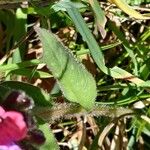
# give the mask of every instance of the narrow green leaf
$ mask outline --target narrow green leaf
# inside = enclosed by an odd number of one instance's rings
[[[150,72],[150,68],[149,63],[150,65],[150,60],[148,60],[144,65],[140,67],[140,71],[139,71],[142,78],[142,79],[146,80],[149,76]]]
[[[92,8],[95,15],[95,18],[97,26],[103,38],[105,38],[106,34],[105,25],[107,20],[104,13],[99,4],[97,0],[89,0],[89,2]]]
[[[27,26],[27,14],[25,14],[21,8],[19,8],[16,10],[15,19],[15,23],[13,35],[14,45],[19,42],[22,37],[26,34]],[[22,59],[23,59],[26,52],[26,48],[24,47],[26,47],[25,43],[22,43],[14,52],[12,56],[12,62],[16,63],[17,61],[17,63],[22,61]]]
[[[91,145],[90,146],[89,150],[98,149],[99,148],[98,141],[99,137],[101,132],[99,131],[96,136],[95,136],[93,141]]]
[[[42,42],[44,51],[43,57],[42,61],[47,64],[48,67],[51,71],[54,76],[57,80],[60,87],[65,97],[69,100],[73,102],[76,102],[83,106],[83,107],[87,109],[91,109],[93,107],[96,95],[96,84],[94,79],[90,73],[85,69],[83,65],[76,60],[73,56],[62,44],[53,34],[44,29],[37,28],[35,29],[39,36]]]
[[[18,70],[14,70],[8,73],[9,74],[13,74],[25,76],[31,78],[49,78],[53,76],[49,74],[49,73],[41,71],[35,70],[35,71],[32,69],[16,69]]]
[[[143,19],[145,20],[148,19],[150,19],[150,18],[149,14],[142,14],[138,12],[128,5],[125,0],[109,0],[123,11],[130,16],[135,18],[136,19],[144,20]]]
[[[21,69],[33,66],[37,66],[40,62],[40,61],[36,59],[32,59],[34,60],[25,61],[18,63],[13,63],[4,65],[0,65],[0,72],[12,71],[17,69]]]
[[[115,23],[114,23],[110,21],[108,21],[108,25],[109,27],[116,35],[122,43],[125,49],[128,53],[131,58],[135,68],[134,71],[135,75],[138,75],[138,66],[137,62],[136,57],[132,49],[131,50],[131,46],[130,46],[128,41],[125,39],[125,35],[119,30],[120,29],[116,27]]]

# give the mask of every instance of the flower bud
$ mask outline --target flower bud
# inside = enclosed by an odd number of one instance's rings
[[[22,111],[26,111],[33,108],[34,104],[33,100],[24,93],[26,92],[20,91],[13,91],[9,93],[3,102],[3,104],[2,104],[5,109],[8,110],[13,110]]]

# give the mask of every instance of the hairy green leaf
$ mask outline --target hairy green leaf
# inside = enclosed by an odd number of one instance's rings
[[[69,101],[76,102],[83,106],[83,107],[87,109],[91,109],[93,107],[96,95],[96,84],[94,79],[90,73],[85,69],[83,65],[76,60],[73,56],[62,44],[53,34],[44,29],[37,28],[35,29],[39,36],[42,42],[44,51],[43,57],[42,61],[47,64],[48,68],[52,71],[52,73],[57,80],[60,87],[64,95]]]

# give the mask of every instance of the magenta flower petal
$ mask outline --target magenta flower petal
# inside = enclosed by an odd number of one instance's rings
[[[13,142],[15,142],[21,140],[26,136],[27,132],[27,127],[23,117],[21,113],[14,111],[9,111],[5,112],[5,111],[1,106],[0,108],[0,145],[7,145]]]
[[[10,144],[12,145],[0,145],[0,150],[21,150],[21,149],[18,145],[14,144]]]
[[[5,114],[5,110],[0,106],[0,117],[4,115]]]

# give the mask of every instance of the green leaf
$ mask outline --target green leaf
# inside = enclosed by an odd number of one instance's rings
[[[44,144],[40,147],[40,150],[59,150],[59,147],[56,141],[56,139],[55,139],[53,134],[50,128],[48,123],[42,125],[41,126],[40,124],[39,129],[42,130],[46,138],[46,140]]]
[[[35,105],[40,106],[51,106],[50,101],[51,100],[49,94],[48,94],[41,89],[37,87],[30,84],[16,81],[5,81],[7,82],[2,82],[0,85],[0,97],[3,98],[4,98],[5,95],[9,92],[13,90],[21,90],[23,91],[34,100],[35,104]]]
[[[98,149],[99,148],[98,141],[99,137],[101,132],[99,131],[96,136],[95,136],[91,145],[90,146],[89,150]]]
[[[50,73],[45,72],[32,69],[16,69],[18,70],[14,70],[8,73],[9,74],[13,74],[25,76],[31,78],[50,78],[53,76],[49,74]]]
[[[143,20],[144,19],[145,20],[146,19],[150,19],[150,16],[147,14],[142,14],[138,12],[128,5],[125,0],[112,0],[110,1],[123,11],[131,17],[135,17],[133,18]]]
[[[96,0],[89,0],[89,2],[92,8],[95,15],[96,23],[99,30],[103,38],[105,38],[106,34],[105,25],[107,20],[103,11],[100,6],[98,1]]]
[[[37,28],[35,29],[39,36],[42,42],[44,51],[43,57],[42,61],[47,64],[48,67],[51,71],[53,75],[57,80],[60,87],[64,95],[69,101],[76,102],[83,106],[83,107],[87,109],[91,109],[93,107],[96,95],[96,84],[94,79],[90,73],[85,69],[83,65],[76,60],[73,56],[62,44],[53,34],[44,29]]]
[[[116,23],[114,23],[110,21],[108,21],[108,25],[111,30],[115,33],[118,38],[122,43],[125,49],[128,53],[131,58],[133,63],[134,63],[135,68],[134,71],[135,75],[138,75],[138,66],[137,62],[136,57],[133,51],[133,47],[131,50],[131,47],[129,43],[126,39],[124,34],[122,34],[124,33],[120,31],[115,24]]]
[[[19,8],[16,10],[15,19],[15,24],[13,32],[13,39],[14,45],[19,42],[22,37],[26,34],[27,28],[27,14],[24,13],[21,8]],[[12,55],[12,62],[15,63],[21,62],[24,58],[24,56],[26,52],[26,48],[25,43],[23,43],[18,47],[17,47]]]
[[[150,80],[146,80],[148,81],[143,82],[138,85],[140,87],[150,88]]]
[[[36,66],[40,63],[39,60],[35,59],[32,60],[26,61],[25,61],[18,63],[13,63],[4,65],[0,65],[0,72],[13,71],[14,70],[21,69],[29,67]]]

